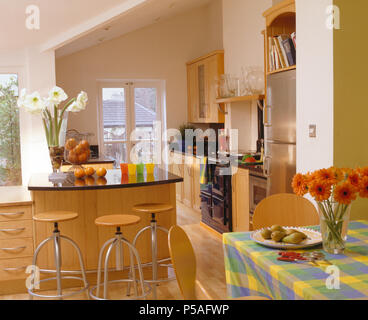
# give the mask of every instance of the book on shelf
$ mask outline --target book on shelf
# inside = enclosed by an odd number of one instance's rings
[[[290,66],[292,66],[296,64],[296,51],[294,47],[293,42],[291,38],[284,39],[282,43],[285,50],[288,61]]]
[[[275,71],[281,68],[287,68],[296,65],[296,32],[290,35],[283,34],[278,36],[268,37],[269,55],[269,72]]]

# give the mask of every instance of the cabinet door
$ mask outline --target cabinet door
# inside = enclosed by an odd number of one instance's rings
[[[199,122],[199,117],[198,104],[199,100],[198,95],[198,72],[197,64],[193,64],[188,66],[187,77],[188,75],[188,121],[193,123],[198,122]]]
[[[250,229],[249,199],[249,171],[245,169],[241,169],[239,168],[237,173],[233,177],[232,182],[233,194],[232,198],[233,204],[233,210],[232,214],[233,218],[233,231],[238,232],[249,231]]]
[[[216,55],[207,59],[208,66],[207,81],[207,90],[208,108],[207,121],[214,123],[224,123],[224,114],[219,111],[218,105],[215,101],[217,97],[217,82],[219,81],[220,75],[224,73],[223,62],[223,55],[221,61],[221,55]]]
[[[183,158],[181,154],[175,153],[174,152],[170,154],[171,160],[172,161],[169,166],[169,171],[178,176],[183,178],[184,177],[183,172]],[[183,182],[179,182],[181,183],[176,183],[176,197],[178,201],[182,202],[183,200]]]
[[[200,159],[196,159],[195,157],[193,165],[193,190],[192,194],[193,198],[192,201],[193,205],[193,209],[200,211],[201,204],[200,193],[200,163],[201,163]]]
[[[183,203],[187,206],[191,208],[192,208],[192,191],[193,171],[193,158],[191,157],[187,157],[186,155],[184,165],[183,164],[184,169],[184,173],[183,194]]]

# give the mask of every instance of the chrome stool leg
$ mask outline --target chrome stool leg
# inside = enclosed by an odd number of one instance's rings
[[[42,241],[39,245],[35,251],[33,258],[33,265],[36,266],[37,262],[38,255],[43,246],[48,242],[53,241],[55,264],[55,269],[56,277],[42,280],[38,281],[38,283],[34,283],[34,286],[46,281],[56,280],[57,286],[57,295],[52,296],[50,295],[43,295],[34,293],[34,288],[29,288],[28,291],[30,299],[33,299],[33,295],[42,298],[57,298],[61,300],[65,297],[72,296],[80,293],[87,290],[87,296],[89,285],[87,279],[83,260],[81,252],[78,246],[74,241],[67,237],[61,236],[58,227],[57,221],[54,225],[54,230],[52,236]],[[68,241],[76,249],[80,264],[82,277],[83,278],[71,276],[62,276],[63,271],[61,269],[61,239]],[[83,280],[84,286],[81,290],[74,292],[70,294],[63,294],[62,289],[62,279],[68,279]]]
[[[128,282],[129,287],[133,281],[134,286],[135,298],[139,299],[142,298],[146,299],[151,290],[148,284],[147,286],[147,290],[145,290],[145,284],[140,258],[137,250],[128,240],[123,237],[119,227],[118,227],[116,232],[115,237],[107,241],[102,247],[99,254],[99,258],[97,274],[97,282],[96,286],[91,288],[90,292],[90,296],[94,299],[99,300],[107,300],[108,288],[108,283]],[[130,258],[130,269],[129,278],[127,279],[108,281],[108,266],[110,258],[111,253],[114,247],[116,247],[117,251],[122,252],[122,248],[124,244],[128,246]],[[108,247],[105,258],[104,269],[104,282],[105,283],[101,284],[101,277],[103,254],[107,247]],[[137,263],[139,276],[139,281],[137,281],[134,266],[134,257]],[[103,284],[104,288],[104,293],[103,298],[100,298],[100,288]],[[138,291],[137,282],[139,282],[142,294],[138,297]],[[116,271],[120,271],[117,264]],[[121,271],[125,268],[121,265]],[[93,294],[94,290],[96,290],[96,295]],[[119,249],[119,245],[121,246]],[[123,260],[119,260],[119,262]]]
[[[144,282],[152,283],[153,287],[152,286],[153,298],[157,300],[157,287],[159,282],[167,281],[171,281],[175,279],[175,277],[164,279],[158,279],[158,267],[160,264],[160,262],[170,260],[170,258],[158,261],[157,254],[158,247],[157,244],[157,229],[168,234],[170,232],[165,228],[157,225],[156,215],[151,213],[151,220],[150,225],[140,230],[135,237],[132,244],[136,248],[136,243],[139,237],[147,230],[151,230],[151,242],[152,262],[146,265],[152,265],[152,280],[147,280]],[[129,297],[131,288],[131,283],[128,284],[127,294]]]

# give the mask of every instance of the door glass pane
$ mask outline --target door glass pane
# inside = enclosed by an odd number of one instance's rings
[[[154,151],[154,142],[155,138],[154,133],[154,123],[157,119],[157,88],[134,88],[135,114],[135,129],[136,127],[134,138],[139,144],[139,149],[137,146],[138,157],[145,161],[149,161]]]
[[[104,136],[104,141],[113,141],[126,140],[127,136],[126,128],[126,124],[127,120],[126,113],[125,88],[102,88],[103,108],[103,114]]]
[[[18,76],[15,74],[0,74],[0,186],[22,185],[21,170],[20,137],[19,120],[19,112],[17,107],[18,87]]]
[[[105,143],[104,149],[105,153],[105,157],[106,156],[115,160],[115,164],[118,165],[121,163],[127,163],[128,161],[127,152],[127,148],[126,143]]]

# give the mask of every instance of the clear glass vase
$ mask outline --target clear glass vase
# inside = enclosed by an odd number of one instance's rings
[[[326,204],[318,203],[319,207],[320,227],[322,236],[323,246],[324,251],[331,254],[341,254],[344,252],[346,245],[347,234],[350,217],[351,205],[344,205],[336,203],[328,204],[327,202]]]

